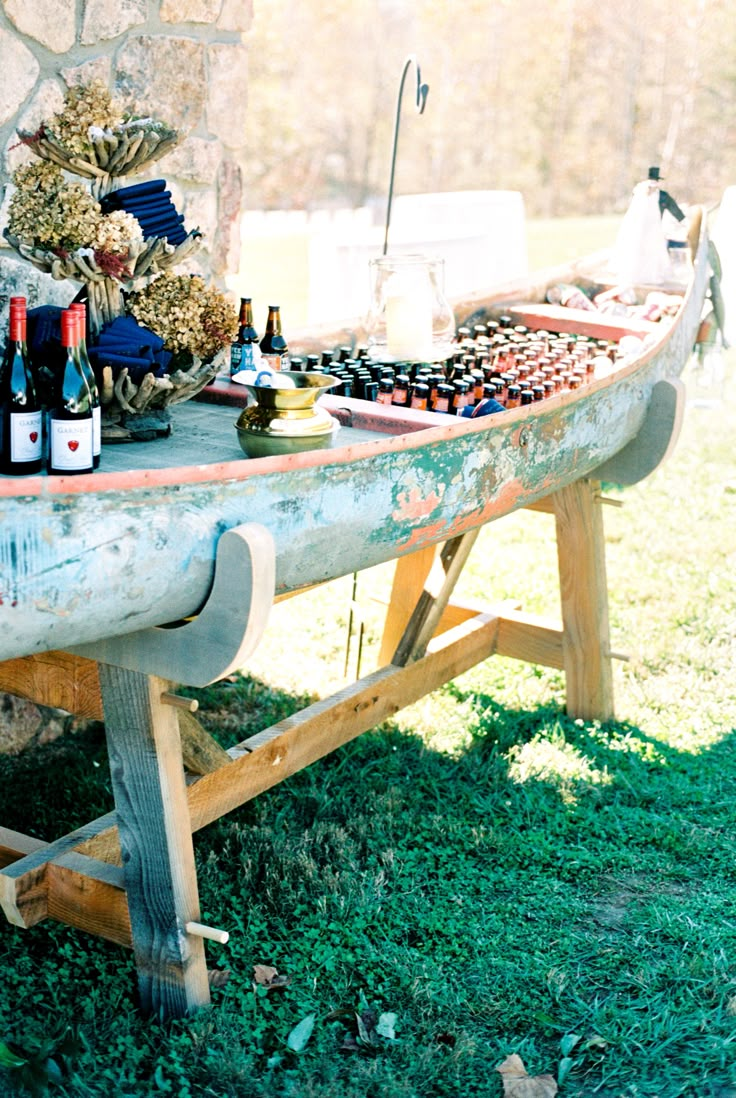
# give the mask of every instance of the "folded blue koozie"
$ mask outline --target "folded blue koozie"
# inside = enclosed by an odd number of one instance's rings
[[[163,179],[156,179],[124,187],[110,193],[107,198],[118,202],[133,197],[155,194],[164,190],[167,182]]]
[[[492,398],[486,398],[478,403],[474,408],[466,407],[462,409],[461,416],[464,418],[477,418],[499,412],[507,411],[505,406]]]

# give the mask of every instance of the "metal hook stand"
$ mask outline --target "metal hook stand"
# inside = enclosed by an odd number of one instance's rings
[[[383,255],[387,255],[389,229],[393,196],[402,100],[406,78],[410,65],[415,64],[417,81],[416,94],[416,103],[417,113],[421,115],[424,111],[429,90],[429,85],[421,81],[420,67],[416,55],[411,54],[406,59],[402,73],[399,89],[395,119],[394,134],[387,207],[383,249]]]
[[[422,83],[420,67],[416,55],[411,54],[405,60],[400,81],[395,118],[394,132],[386,215],[383,249],[383,255],[387,255],[389,230],[393,197],[402,101],[407,74],[412,64],[415,66],[417,83],[416,88],[416,112],[421,115],[424,111],[429,90],[429,84]],[[344,673],[347,677],[354,621],[357,613],[357,591],[358,575],[354,572],[347,636]],[[361,620],[359,627],[358,652],[357,657],[356,678],[360,678],[360,673],[364,632],[364,624]]]

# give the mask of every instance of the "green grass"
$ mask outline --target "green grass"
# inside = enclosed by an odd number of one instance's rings
[[[603,724],[566,718],[561,674],[508,660],[492,659],[196,836],[202,920],[232,931],[228,946],[207,946],[210,965],[232,970],[228,983],[213,993],[213,1010],[167,1026],[137,1015],[132,957],[115,947],[50,922],[26,932],[4,926],[0,940],[0,1038],[43,1067],[50,1054],[60,1070],[54,1092],[69,1097],[172,1095],[178,1098],[491,1098],[502,1093],[496,1067],[511,1051],[521,1055],[530,1073],[557,1072],[570,1045],[564,1098],[733,1098],[736,1094],[736,703],[732,681],[736,643],[736,499],[733,408],[700,389],[674,457],[644,484],[620,492],[625,507],[605,510],[613,648],[631,655],[615,672],[617,721]],[[277,606],[249,675],[200,692],[202,720],[226,746],[341,683],[351,581],[344,580]],[[53,837],[111,807],[102,732],[93,727],[15,758],[0,757],[4,825]],[[524,512],[484,529],[462,581],[462,595],[490,599],[518,596],[530,611],[557,614],[554,543],[550,516]],[[384,567],[360,578],[359,598],[365,622],[364,670],[374,658],[390,571]],[[270,964],[290,980],[284,990],[253,993],[255,964]],[[0,1095],[21,1094],[18,1068],[0,1071]],[[288,1034],[310,1014],[315,1028],[304,1048]],[[395,1014],[395,1040],[375,1032],[379,1015]],[[356,1042],[356,1012],[362,1016],[363,1041]]]

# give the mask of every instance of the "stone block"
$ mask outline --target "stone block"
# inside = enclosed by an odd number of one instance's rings
[[[162,21],[177,24],[191,22],[212,24],[218,19],[223,0],[162,0],[160,7],[160,17]]]
[[[241,167],[230,158],[223,160],[218,171],[217,185],[218,201],[218,214],[217,227],[211,251],[212,272],[220,276],[237,271],[239,267],[240,251],[240,220],[243,184]]]
[[[78,66],[62,69],[61,74],[66,84],[70,87],[84,83],[88,83],[95,79],[101,79],[106,85],[110,84],[112,68],[112,60],[108,54],[88,60]]]
[[[116,90],[134,99],[140,106],[146,104],[156,117],[180,130],[187,131],[196,126],[204,110],[206,90],[204,56],[204,45],[191,37],[137,36],[128,39],[118,55],[115,70]]]
[[[27,299],[29,308],[43,304],[52,304],[65,307],[72,301],[79,286],[69,281],[58,281],[39,271],[29,263],[17,256],[7,247],[0,255],[0,307],[5,308],[11,294],[23,294]]]
[[[210,132],[222,140],[223,144],[234,149],[242,148],[246,138],[246,126],[245,121],[247,96],[248,51],[245,46],[237,44],[212,44],[207,51],[208,87],[207,112],[207,125]]]
[[[204,235],[206,242],[211,249],[219,217],[216,193],[214,188],[208,190],[198,191],[190,190],[186,196],[183,212],[185,216],[185,227],[188,232],[198,228]]]
[[[221,142],[193,136],[189,136],[174,150],[159,162],[158,169],[164,177],[174,176],[187,182],[214,184],[218,167],[223,154]]]
[[[0,125],[8,121],[18,112],[36,84],[40,70],[39,63],[28,48],[12,33],[0,28],[0,71],[3,77],[0,83]]]
[[[253,17],[253,5],[252,0],[223,0],[222,7],[217,23],[218,29],[240,32],[248,31],[252,25]]]
[[[49,79],[42,82],[34,94],[27,109],[20,118],[16,127],[26,133],[35,133],[43,121],[62,109],[64,101],[62,88],[56,80]],[[21,163],[33,158],[33,154],[15,138],[10,141],[6,150],[5,161],[6,170],[9,176]]]
[[[118,0],[112,5],[109,0],[86,0],[81,35],[81,42],[86,45],[112,39],[133,27],[146,22],[148,11],[148,0]]]
[[[35,704],[31,701],[14,695],[2,693],[0,697],[0,754],[13,756],[36,746],[54,742],[68,731],[81,730],[92,726],[95,722],[73,719],[65,711]]]
[[[53,52],[59,54],[65,53],[72,48],[76,40],[76,0],[4,0],[5,13],[21,33],[29,36]]]
[[[17,755],[33,741],[44,723],[40,707],[25,699],[7,694],[0,694],[0,753],[8,755]]]

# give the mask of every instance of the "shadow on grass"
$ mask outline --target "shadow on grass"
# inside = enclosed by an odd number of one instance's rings
[[[132,1095],[160,1093],[151,1077],[164,1064],[174,1092],[206,1096],[214,1074],[219,1096],[301,1094],[326,1097],[500,1094],[493,1068],[511,1050],[521,1053],[530,1071],[555,1069],[560,1032],[600,1038],[593,1053],[578,1056],[565,1095],[714,1095],[734,1070],[731,1008],[736,986],[727,958],[736,950],[736,929],[721,917],[732,887],[736,760],[732,756],[732,733],[700,755],[678,751],[629,724],[574,721],[552,705],[512,711],[451,684],[444,691],[470,709],[471,739],[466,749],[452,756],[433,750],[417,735],[389,723],[367,733],[203,830],[195,840],[203,918],[233,932],[227,951],[208,951],[233,971],[200,1041],[190,1023],[170,1028],[144,1023],[135,1016],[132,957],[105,943],[50,923],[24,933],[8,928],[0,940],[0,1016],[6,1038],[39,1044],[53,1018],[79,1022],[92,1049],[78,1061],[79,1095],[104,1094],[105,1081],[95,1082],[101,1058]],[[103,734],[94,726],[14,758],[0,757],[0,781],[5,794],[3,825],[51,838],[111,808]],[[203,724],[227,746],[309,703],[253,679],[240,678],[195,693]],[[398,1015],[401,1040],[360,1055],[341,1052],[345,1027],[361,998]],[[268,1064],[283,1051],[290,1028],[312,1011],[319,1022],[307,1055],[286,1060],[290,1076]],[[252,967],[270,963],[292,981],[279,997],[253,1000]]]

